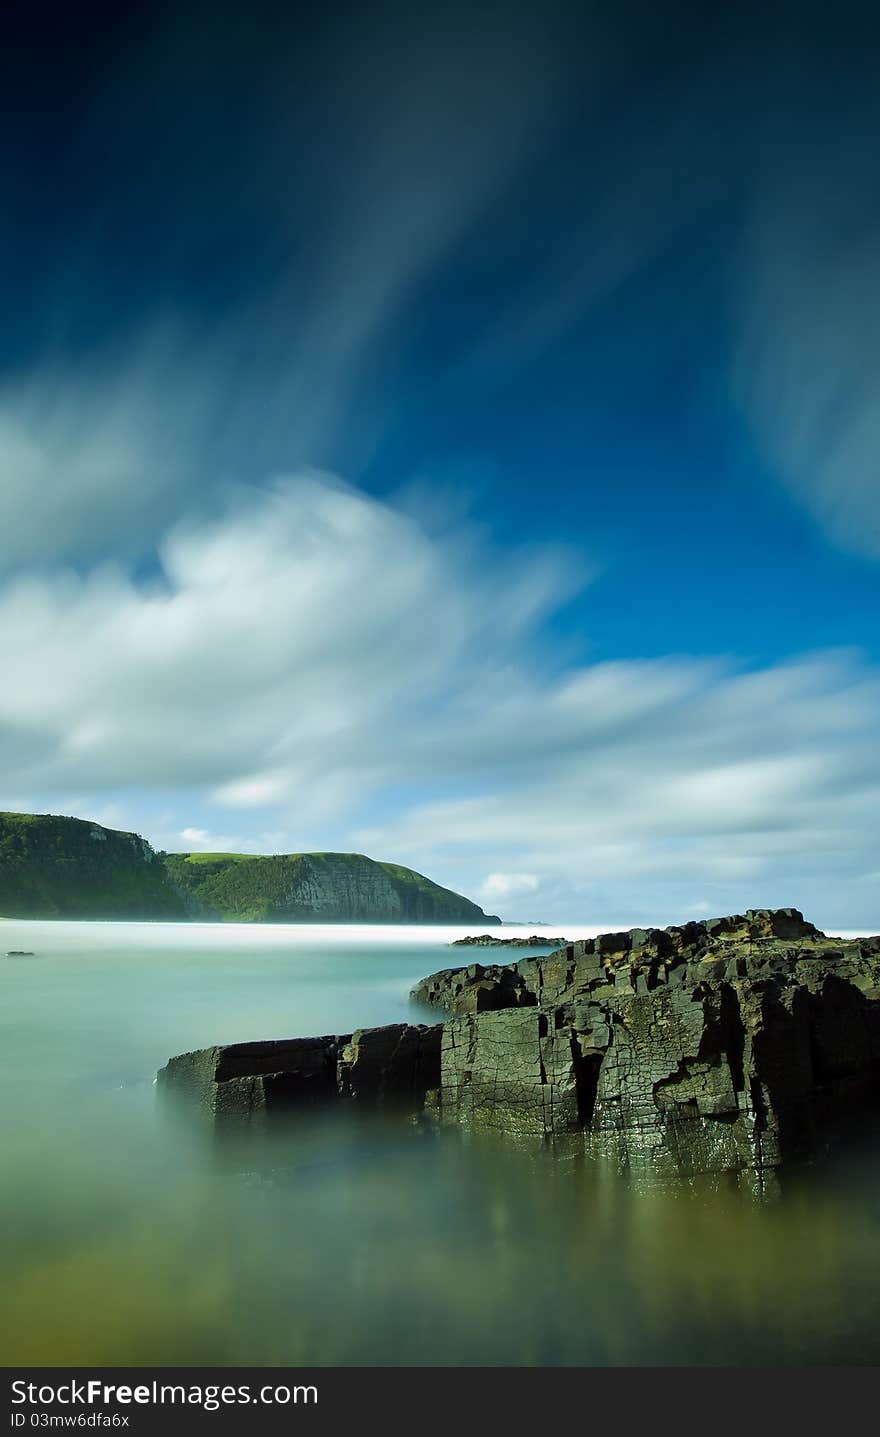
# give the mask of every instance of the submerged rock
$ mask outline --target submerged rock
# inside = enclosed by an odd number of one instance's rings
[[[231,1117],[250,1119],[281,1109],[303,1108],[341,1099],[374,1106],[401,1105],[418,1112],[428,1092],[439,1085],[440,1026],[399,1024],[357,1031],[349,1035],[237,1044],[198,1050],[172,1058],[158,1074],[159,1086],[189,1099],[216,1118]]]
[[[880,1104],[880,937],[846,941],[827,938],[796,910],[765,910],[659,930],[635,929],[570,944],[545,957],[443,970],[420,982],[412,996],[446,1010],[447,1020],[432,1027],[397,1025],[333,1037],[218,1047],[172,1059],[159,1075],[160,1084],[193,1097],[212,1113],[244,1115],[339,1100],[371,1106],[393,1103],[435,1121],[543,1141],[574,1140],[641,1179],[709,1173],[733,1175],[757,1191],[769,1190],[778,1167],[816,1155],[843,1117]]]

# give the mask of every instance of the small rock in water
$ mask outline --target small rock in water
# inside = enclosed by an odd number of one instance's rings
[[[568,946],[569,940],[564,937],[547,937],[535,934],[528,937],[516,936],[510,936],[506,937],[485,933],[478,935],[468,936],[452,941],[451,946],[472,946],[489,947],[504,946],[562,948]]]

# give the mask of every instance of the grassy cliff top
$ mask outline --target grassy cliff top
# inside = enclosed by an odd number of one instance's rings
[[[9,917],[64,917],[86,919],[170,919],[187,917],[187,902],[170,882],[164,865],[148,843],[136,834],[106,828],[99,824],[69,816],[1,812],[0,817],[0,913]]]
[[[326,851],[310,852],[281,854],[276,855],[220,852],[176,852],[164,854],[166,858],[181,860],[192,865],[269,861],[277,859],[298,859],[305,858],[316,861],[340,859],[366,859],[366,854]],[[390,869],[393,865],[383,864]],[[402,868],[402,872],[410,872]]]
[[[225,918],[241,921],[305,921],[448,922],[497,921],[468,899],[399,864],[386,863],[355,852],[306,852],[270,855],[215,853],[162,854],[171,879],[197,903],[212,908]]]
[[[10,917],[157,919],[205,918],[244,922],[498,922],[468,899],[399,864],[384,863],[356,853],[322,852],[268,855],[233,853],[156,853],[142,837],[71,816],[0,812],[0,914]]]

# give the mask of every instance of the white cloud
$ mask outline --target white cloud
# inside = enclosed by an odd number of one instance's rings
[[[161,571],[140,583],[109,564],[84,574],[35,572],[17,577],[0,590],[0,723],[21,742],[3,748],[9,786],[50,790],[191,787],[232,808],[282,804],[319,813],[350,804],[359,790],[393,780],[400,744],[412,751],[415,734],[434,731],[431,717],[482,674],[496,687],[552,601],[564,590],[551,555],[524,559],[508,574],[503,564],[478,564],[465,534],[431,541],[412,519],[331,481],[311,476],[243,495],[222,519],[177,526],[161,546]],[[415,764],[430,765],[430,744]]]
[[[719,659],[631,660],[565,668],[543,638],[538,663],[533,639],[550,610],[569,597],[578,563],[558,564],[554,555],[494,555],[460,530],[432,537],[413,518],[325,478],[307,476],[243,496],[224,516],[172,529],[162,546],[160,571],[140,581],[111,566],[88,573],[22,574],[0,589],[0,728],[16,740],[0,747],[0,783],[7,792],[52,795],[52,807],[92,814],[122,801],[136,828],[142,811],[186,808],[184,846],[256,849],[271,846],[356,847],[415,866],[464,890],[490,892],[501,909],[537,888],[550,919],[678,916],[695,896],[719,909],[762,900],[810,904],[814,895],[840,910],[834,921],[873,922],[874,892],[860,875],[876,872],[875,833],[880,787],[880,677],[856,654],[826,652],[751,673]],[[165,847],[179,845],[184,826],[159,819],[147,832]],[[207,813],[235,813],[232,836],[217,837]]]
[[[713,664],[631,663],[598,667],[534,696],[514,770],[482,773],[477,794],[414,805],[393,823],[361,834],[362,840],[428,868],[454,861],[460,875],[488,854],[517,870],[543,872],[542,905],[552,917],[602,921],[614,914],[629,920],[672,921],[692,905],[694,884],[715,896],[700,900],[718,911],[761,903],[792,903],[844,918],[848,903],[868,925],[880,919],[880,903],[874,891],[855,889],[850,879],[872,868],[873,835],[880,790],[877,738],[880,721],[880,678],[854,655],[823,654],[756,673],[738,673]],[[583,722],[576,732],[563,701],[573,681],[583,694]],[[641,695],[624,722],[602,720],[619,711],[620,690]],[[483,722],[491,728],[491,707]]]
[[[528,873],[504,873],[496,872],[489,874],[482,884],[480,891],[481,898],[490,901],[512,897],[522,894],[535,892],[541,884],[537,875]]]
[[[176,510],[182,490],[191,487],[194,447],[209,409],[209,386],[220,379],[216,362],[194,381],[191,354],[179,335],[157,332],[152,336],[140,336],[135,348],[105,354],[100,364],[49,365],[31,372],[26,380],[0,388],[0,568],[67,559],[93,560],[111,549],[118,554],[147,553]]]

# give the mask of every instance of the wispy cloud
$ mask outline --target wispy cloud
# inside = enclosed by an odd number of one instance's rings
[[[121,556],[150,550],[158,533],[171,521],[181,490],[190,486],[203,394],[190,377],[182,388],[173,372],[182,356],[176,344],[139,337],[135,353],[106,355],[98,365],[48,362],[0,388],[0,568],[69,559],[93,560],[111,549]]]
[[[537,875],[526,873],[505,873],[493,872],[488,875],[479,890],[481,898],[488,902],[511,899],[517,896],[536,892],[540,886],[540,880]]]
[[[583,724],[574,739],[566,721],[560,734],[560,698],[566,684],[534,696],[514,778],[485,773],[479,794],[414,805],[394,822],[360,835],[361,840],[427,864],[456,860],[459,872],[489,852],[495,861],[539,877],[543,905],[562,915],[598,911],[648,919],[706,902],[716,910],[744,901],[813,902],[843,921],[847,903],[857,906],[866,922],[876,922],[874,894],[854,890],[853,879],[871,868],[873,817],[880,795],[880,768],[876,756],[880,677],[851,656],[826,654],[755,673],[738,673],[710,664],[620,664],[581,675]],[[614,722],[615,690],[633,685],[641,700],[624,723]],[[611,702],[603,724],[603,700]]]
[[[844,176],[793,186],[780,181],[780,190],[760,208],[749,236],[741,345],[737,362],[737,389],[769,467],[842,549],[880,559],[880,314],[875,299],[880,289],[880,223],[864,190],[865,174],[856,182]]]
[[[364,462],[395,413],[408,339],[420,324],[419,307],[442,282],[445,269],[546,153],[558,127],[592,75],[607,68],[600,44],[588,58],[571,42],[578,18],[568,3],[512,3],[497,12],[459,4],[414,7],[387,0],[326,23],[316,16],[305,49],[297,16],[279,16],[269,48],[259,23],[217,14],[208,34],[164,10],[138,27],[138,41],[94,93],[78,133],[68,137],[69,159],[92,201],[35,298],[54,356],[52,373],[31,373],[22,387],[0,396],[0,477],[8,476],[10,518],[25,492],[36,491],[31,547],[38,556],[60,527],[71,555],[95,527],[124,541],[170,488],[198,490],[223,467],[232,479],[259,480],[280,466],[325,465],[344,447],[346,473]],[[133,242],[138,256],[147,225],[155,247],[129,275],[121,309],[108,323],[106,285],[127,272],[118,226],[124,219],[142,226]],[[213,248],[236,257],[205,305],[201,281],[221,264]],[[83,355],[83,313],[97,327]],[[144,340],[144,329],[158,313],[161,338]],[[160,424],[144,432],[147,409]],[[597,39],[616,27],[596,22]],[[115,186],[95,184],[110,169]]]
[[[750,110],[744,115],[743,218],[732,257],[734,337],[733,391],[750,425],[766,468],[823,528],[832,544],[868,558],[880,558],[880,313],[880,214],[874,177],[880,110],[866,15],[845,6],[822,26],[768,52],[748,96]]]
[[[356,477],[390,424],[406,413],[410,364],[455,267],[463,319],[456,310],[413,384],[462,386],[471,404],[498,379],[533,363],[632,281],[671,261],[702,223],[698,262],[730,299],[729,328],[706,346],[754,438],[761,465],[839,546],[880,557],[877,207],[869,184],[877,105],[858,88],[845,104],[734,39],[739,22],[688,20],[697,63],[651,61],[664,18],[638,30],[583,6],[354,7],[349,25],[308,56],[312,74],[292,81],[297,48],[282,46],[283,65],[205,65],[188,90],[194,36],[166,20],[119,68],[72,149],[83,179],[114,165],[126,174],[129,145],[148,163],[143,205],[162,200],[155,271],[144,291],[128,276],[131,313],[85,345],[72,317],[100,297],[119,245],[111,198],[95,196],[83,234],[67,235],[56,283],[45,284],[52,354],[0,384],[0,784],[5,792],[142,825],[164,846],[358,844],[418,865],[505,906],[539,895],[545,917],[637,916],[815,896],[851,921],[873,921],[874,823],[878,796],[878,674],[860,655],[819,653],[751,671],[727,655],[586,664],[552,648],[546,623],[591,579],[586,554],[498,553],[460,517],[424,514],[424,490],[387,504],[306,469],[343,449]],[[130,131],[112,127],[128,88],[179,63],[175,85],[156,85]],[[232,106],[235,121],[201,167],[205,131]],[[175,132],[178,112],[151,96],[184,93],[198,123]],[[467,303],[497,271],[506,277],[490,304]],[[651,323],[627,331],[633,374]]]
[[[555,606],[569,599],[575,563],[491,552],[463,529],[432,536],[413,518],[324,477],[308,476],[242,495],[224,516],[175,526],[161,545],[161,571],[140,581],[105,566],[84,575],[31,573],[0,590],[0,724],[19,744],[3,747],[2,787],[51,794],[176,793],[198,818],[179,825],[209,836],[161,840],[193,847],[222,842],[200,815],[213,805],[248,848],[266,830],[320,835],[420,866],[474,892],[484,882],[503,910],[538,892],[551,917],[584,915],[584,905],[652,907],[717,900],[807,900],[813,892],[872,906],[860,875],[874,871],[875,820],[880,790],[880,677],[855,654],[820,654],[751,673],[719,658],[605,662],[577,668],[535,641]]]

